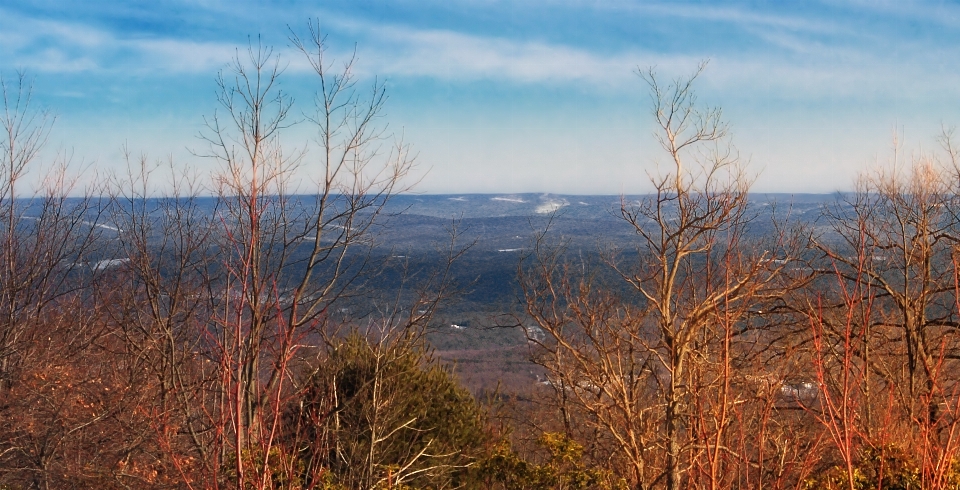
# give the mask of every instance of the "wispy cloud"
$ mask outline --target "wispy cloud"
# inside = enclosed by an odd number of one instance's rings
[[[483,79],[519,83],[583,83],[600,87],[618,86],[633,78],[631,73],[640,58],[636,52],[602,54],[579,48],[543,42],[474,35],[444,29],[417,29],[400,25],[385,25],[326,15],[327,24],[362,41],[359,68],[371,75],[407,77],[425,77],[455,81]],[[231,60],[238,48],[234,44],[169,37],[141,37],[127,36],[88,25],[61,20],[33,19],[0,11],[0,34],[4,47],[0,51],[12,64],[43,72],[123,71],[128,72],[200,73],[216,71]],[[309,68],[282,44],[278,49],[294,72]]]
[[[721,6],[646,3],[636,8],[643,12],[646,26],[667,26],[678,31],[669,42],[650,48],[646,59],[651,64],[672,66],[699,53],[713,58],[707,82],[723,93],[777,99],[828,98],[852,100],[941,96],[960,96],[960,73],[943,62],[960,57],[956,33],[927,21],[939,11],[945,26],[960,10],[924,2],[911,3],[912,14],[902,11],[907,7],[893,3],[864,5],[847,1],[825,1],[794,8],[768,9],[733,5]],[[708,38],[683,39],[684,34],[694,33],[703,26],[712,29]],[[708,45],[701,39],[711,39]]]
[[[2,44],[0,51],[6,59],[5,65],[11,65],[41,72],[65,73],[106,71],[183,73],[190,72],[208,72],[224,65],[235,54],[235,46],[225,43],[197,41],[169,38],[144,38],[120,36],[113,32],[83,24],[59,20],[29,18],[0,10],[0,40]]]
[[[646,2],[635,6],[636,10],[643,15],[660,18],[673,18],[731,23],[732,24],[763,26],[774,28],[801,31],[825,33],[834,33],[848,29],[842,23],[798,15],[765,13],[734,6],[723,6],[696,4],[684,4],[680,2]]]
[[[332,24],[335,29],[361,37],[363,41],[361,62],[366,71],[389,76],[429,77],[442,80],[463,81],[482,79],[520,83],[586,83],[599,87],[618,86],[632,78],[631,72],[637,66],[638,54],[629,50],[613,54],[596,53],[585,49],[539,41],[530,41],[491,36],[482,36],[441,29],[418,29],[400,25],[373,24],[356,20],[327,17],[328,25]]]
[[[635,68],[655,64],[668,75],[684,73],[706,56],[714,59],[709,74],[712,84],[721,88],[794,97],[799,95],[873,97],[904,92],[906,85],[923,94],[935,89],[952,93],[960,92],[960,75],[942,67],[944,59],[960,57],[960,51],[943,42],[932,50],[929,41],[853,27],[819,12],[794,11],[787,13],[758,11],[737,7],[621,2],[594,8],[641,16],[645,25],[673,25],[693,20],[725,25],[728,30],[757,40],[746,51],[741,44],[708,48],[675,42],[670,48],[629,43],[601,46],[568,45],[541,39],[474,34],[453,28],[423,28],[400,22],[388,23],[322,11],[323,27],[337,34],[339,44],[354,40],[359,41],[359,68],[364,74],[394,77],[421,77],[453,82],[480,80],[525,84],[569,84],[592,90],[636,88]],[[120,32],[70,19],[35,18],[0,8],[0,52],[7,65],[43,72],[212,73],[229,63],[238,48],[232,41],[193,39],[185,36]],[[264,33],[268,42],[280,42],[278,49],[294,73],[309,68],[284,45],[287,32]],[[885,5],[870,10],[881,17],[896,5]],[[846,3],[835,8],[851,8]]]
[[[580,49],[537,42],[519,42],[512,40],[480,37],[441,31],[425,31],[413,32],[400,29],[392,29],[382,34],[401,45],[401,57],[380,58],[377,63],[387,73],[406,75],[427,76],[445,79],[489,78],[529,83],[579,81],[600,85],[617,84],[628,76],[637,59],[637,55],[602,56]]]

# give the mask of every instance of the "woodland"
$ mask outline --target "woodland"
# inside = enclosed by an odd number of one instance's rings
[[[441,346],[456,319],[485,305],[457,306],[472,287],[460,270],[477,243],[454,217],[425,259],[390,252],[390,228],[422,226],[392,203],[415,191],[411,148],[381,123],[387,96],[382,82],[367,86],[355,79],[351,60],[331,60],[316,25],[290,41],[314,73],[316,93],[307,108],[281,91],[282,63],[271,47],[252,43],[216,78],[218,110],[206,118],[199,156],[215,161],[217,170],[206,176],[127,151],[125,171],[81,189],[66,162],[43,169],[42,186],[27,184],[53,131],[54,118],[35,102],[29,76],[3,77],[0,154],[0,488],[481,489],[960,489],[960,153],[951,130],[943,130],[937,150],[909,153],[896,143],[890,162],[863,173],[849,188],[816,208],[816,219],[799,219],[789,201],[757,211],[750,189],[754,178],[734,148],[721,110],[698,102],[694,86],[706,63],[687,76],[666,80],[650,68],[636,72],[651,96],[636,105],[655,122],[659,166],[648,170],[650,194],[620,199],[612,210],[618,241],[596,240],[591,254],[558,230],[563,210],[536,223],[521,247],[501,250],[508,307],[491,303],[467,325],[482,345],[514,336],[534,381],[487,380],[482,390]],[[316,136],[307,150],[285,147],[283,134],[295,120]],[[315,194],[297,193],[291,174],[307,170],[319,184]]]

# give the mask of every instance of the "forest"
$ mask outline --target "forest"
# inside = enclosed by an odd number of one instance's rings
[[[950,129],[943,130],[936,150],[909,152],[897,142],[889,163],[865,172],[843,192],[800,214],[790,199],[759,203],[750,188],[754,178],[734,146],[721,109],[698,102],[694,88],[706,62],[685,77],[665,79],[652,69],[637,70],[650,98],[637,106],[654,121],[659,148],[647,155],[650,194],[618,197],[596,238],[563,220],[569,209],[549,201],[537,220],[517,218],[486,256],[476,253],[485,239],[455,214],[438,229],[415,211],[415,161],[409,145],[382,125],[386,86],[358,82],[350,60],[331,60],[316,26],[290,40],[315,77],[316,95],[306,108],[281,91],[282,65],[272,48],[253,42],[216,78],[218,110],[206,118],[199,156],[217,164],[210,176],[127,150],[125,170],[83,187],[67,164],[48,166],[38,188],[29,179],[54,130],[54,118],[35,102],[29,75],[3,77],[0,155],[0,489],[103,488],[367,489],[960,489],[960,150]],[[477,375],[460,355],[470,349],[489,363],[522,362],[524,375],[498,380],[493,369]],[[316,137],[309,147],[290,145],[283,135],[295,121]],[[315,178],[317,192],[304,194],[292,176],[304,170]]]

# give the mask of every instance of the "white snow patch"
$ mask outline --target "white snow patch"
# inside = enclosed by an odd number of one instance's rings
[[[541,214],[548,214],[556,211],[563,207],[568,205],[568,202],[564,201],[550,200],[538,206],[535,210],[536,213]]]
[[[110,259],[98,261],[90,265],[92,270],[97,271],[105,270],[110,268],[117,267],[130,261],[130,258],[123,258],[121,259]]]
[[[124,231],[122,229],[104,224],[87,221],[82,221],[83,224],[94,227],[110,230],[111,231],[120,232]]]
[[[546,336],[544,331],[540,327],[536,326],[522,326],[529,341],[534,342],[542,342]]]

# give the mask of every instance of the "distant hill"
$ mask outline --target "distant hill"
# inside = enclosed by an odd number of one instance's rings
[[[459,217],[466,218],[481,218],[531,216],[545,216],[555,212],[566,218],[617,219],[621,202],[631,203],[647,197],[640,195],[574,195],[525,193],[521,194],[436,194],[426,195],[405,194],[392,197],[389,211],[443,218]],[[790,194],[758,193],[750,195],[752,206],[767,207],[773,204],[783,208],[792,206],[796,210],[805,212],[836,201],[838,194]]]
[[[620,217],[621,202],[631,203],[641,200],[644,196],[616,196],[533,194],[453,194],[449,195],[395,195],[386,207],[389,216],[380,233],[381,242],[399,250],[415,251],[430,248],[446,240],[454,223],[462,234],[460,242],[475,243],[478,251],[508,253],[517,252],[530,245],[533,235],[549,227],[551,237],[565,240],[571,247],[596,249],[597,245],[628,247],[635,241],[635,230]],[[796,220],[816,229],[824,206],[835,204],[839,196],[835,194],[753,194],[750,205],[755,215],[751,232],[760,235],[771,231],[772,218]],[[822,227],[821,232],[829,233],[828,229]]]

